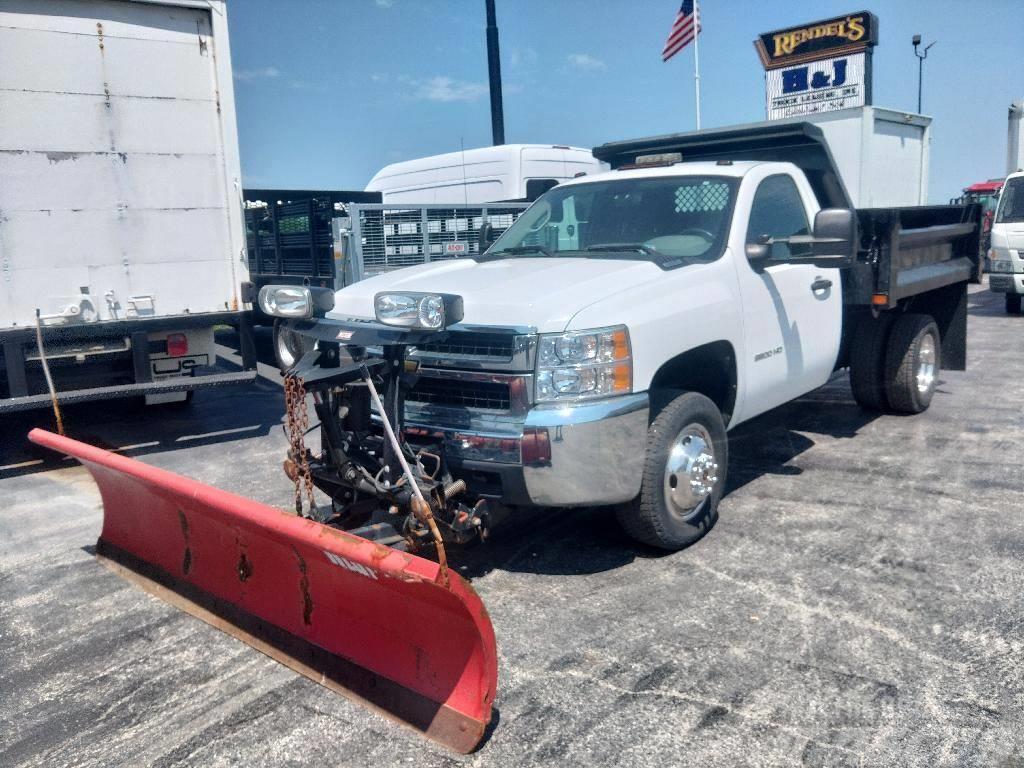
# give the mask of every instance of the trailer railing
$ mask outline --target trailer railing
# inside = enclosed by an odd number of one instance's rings
[[[400,204],[350,204],[346,206],[347,217],[336,217],[333,222],[335,242],[344,242],[346,284],[389,271],[430,262],[469,257],[479,252],[478,234],[483,224],[490,223],[495,235],[502,234],[530,205],[526,203],[495,203],[476,206],[454,206],[447,204],[404,205]]]

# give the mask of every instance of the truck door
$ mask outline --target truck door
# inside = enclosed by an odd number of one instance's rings
[[[839,270],[798,264],[751,265],[741,247],[735,260],[743,308],[746,362],[740,369],[747,371],[743,412],[745,416],[753,416],[815,389],[827,381],[837,359],[841,329],[841,291]],[[788,173],[777,173],[761,179],[753,195],[745,230],[745,243],[756,242],[763,234],[776,238],[810,234],[813,211],[818,210],[812,192],[805,181],[802,189]],[[810,246],[776,243],[771,247],[774,258],[809,254]]]

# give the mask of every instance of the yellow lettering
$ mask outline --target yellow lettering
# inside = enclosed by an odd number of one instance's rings
[[[846,36],[850,41],[858,41],[865,35],[865,29],[863,23],[863,17],[849,18],[848,16],[847,22],[849,29],[849,31]]]
[[[803,43],[825,37],[840,37],[845,38],[852,42],[862,39],[866,33],[864,22],[864,17],[847,17],[846,19],[780,33],[773,36],[774,44],[774,51],[773,58],[789,55]]]

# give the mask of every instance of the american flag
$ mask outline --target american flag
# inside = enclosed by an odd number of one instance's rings
[[[674,21],[662,52],[663,61],[667,61],[692,41],[701,29],[699,17],[694,0],[683,0],[682,5]]]

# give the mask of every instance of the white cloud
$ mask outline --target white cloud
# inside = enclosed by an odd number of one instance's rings
[[[488,88],[486,84],[482,83],[463,81],[444,76],[437,76],[424,81],[413,81],[417,88],[415,94],[417,98],[440,102],[471,101],[477,100],[488,93]]]
[[[538,54],[536,50],[528,47],[524,48],[513,47],[509,49],[508,60],[510,67],[515,68],[523,66],[531,66],[537,63],[538,58]]]
[[[280,77],[281,73],[276,67],[269,66],[264,68],[235,70],[233,74],[235,80],[246,82],[259,79]]]
[[[380,8],[391,8],[394,4],[394,0],[374,0],[375,5]]]
[[[575,53],[569,55],[567,58],[569,64],[574,67],[581,70],[592,71],[602,70],[606,69],[605,63],[595,57],[585,53]]]

